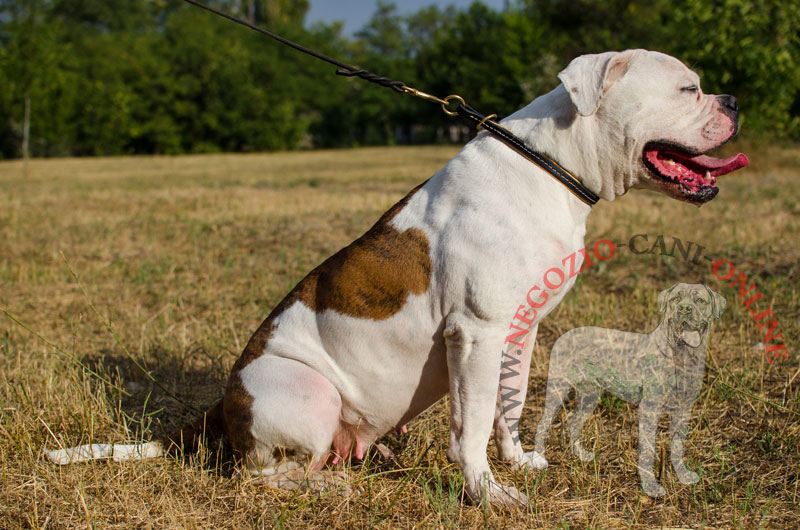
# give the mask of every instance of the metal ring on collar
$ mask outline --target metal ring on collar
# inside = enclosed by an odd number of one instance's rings
[[[497,114],[493,114],[486,116],[476,125],[476,130],[480,130],[486,121],[491,120],[492,120],[497,117]]]
[[[443,99],[443,103],[441,104],[443,112],[450,116],[455,116],[458,114],[457,111],[452,111],[448,109],[449,103],[451,100],[455,100],[461,105],[465,105],[465,101],[461,96],[457,95],[449,95]]]

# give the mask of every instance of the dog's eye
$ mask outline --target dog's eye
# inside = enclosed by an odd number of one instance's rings
[[[693,84],[693,85],[686,86],[681,88],[682,93],[683,92],[692,93],[697,93],[699,89],[699,87],[698,86]]]

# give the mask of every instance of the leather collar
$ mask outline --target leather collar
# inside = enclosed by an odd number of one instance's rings
[[[466,104],[459,104],[456,110],[457,114],[477,130],[485,129],[518,153],[550,174],[587,205],[591,206],[597,203],[599,199],[597,195],[582,184],[579,179],[548,157],[528,147],[523,140],[515,135],[510,131],[493,120],[494,114],[487,117]]]

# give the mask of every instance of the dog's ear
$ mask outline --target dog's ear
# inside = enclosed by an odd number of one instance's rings
[[[659,293],[658,298],[659,309],[659,313],[663,313],[665,312],[668,299],[670,292],[679,284],[676,284],[664,290]]]
[[[596,112],[604,92],[627,72],[631,60],[635,53],[635,49],[624,52],[609,52],[579,56],[571,61],[569,65],[557,75],[565,87],[578,113],[584,116],[590,116]]]
[[[725,297],[706,286],[705,287],[711,297],[712,303],[712,314],[714,318],[719,319],[725,311],[727,304]]]

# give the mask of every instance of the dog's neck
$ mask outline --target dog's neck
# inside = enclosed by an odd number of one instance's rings
[[[604,131],[601,127],[616,127],[616,123],[596,119],[596,115],[584,117],[578,115],[563,85],[559,86],[552,91],[540,97],[502,121],[503,125],[522,138],[529,146],[551,158],[578,178],[584,186],[605,200],[613,200],[616,196],[624,194],[634,183],[630,176],[630,171],[622,171],[617,160],[613,160],[609,153],[625,152],[624,146],[598,145],[598,138],[623,143],[625,139]]]
[[[580,243],[584,234],[586,220],[592,208],[576,196],[565,186],[546,171],[517,153],[504,143],[486,131],[473,140],[434,177],[434,181],[439,180],[447,191],[445,195],[453,195],[452,202],[467,202],[478,201],[482,209],[493,209],[505,218],[531,223],[534,231],[552,224],[554,229],[563,235],[566,226],[580,227]],[[486,190],[493,190],[489,195]]]

